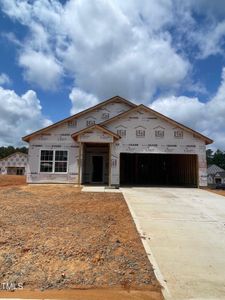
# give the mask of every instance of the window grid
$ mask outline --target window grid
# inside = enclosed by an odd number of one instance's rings
[[[40,161],[40,172],[47,173],[67,173],[68,157],[68,151],[58,150],[41,150]]]
[[[41,151],[40,168],[40,172],[52,172],[53,170],[53,150],[43,150]]]
[[[62,173],[66,173],[67,171],[67,151],[62,151],[56,150],[55,153],[55,172],[57,173],[61,172]]]

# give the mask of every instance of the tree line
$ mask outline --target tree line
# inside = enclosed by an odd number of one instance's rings
[[[10,146],[6,147],[2,146],[1,148],[0,146],[0,159],[8,156],[9,155],[10,155],[16,152],[28,153],[28,148],[26,147],[17,147],[15,148],[14,146]]]
[[[224,169],[225,169],[225,151],[223,151],[219,150],[219,149],[214,152],[213,150],[209,149],[206,152],[207,160],[207,164],[208,166],[214,164]]]

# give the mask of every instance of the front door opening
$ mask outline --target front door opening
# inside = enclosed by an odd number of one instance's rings
[[[83,146],[83,154],[82,177],[82,183],[85,184],[108,184],[109,170],[109,145],[106,143],[85,143]]]
[[[95,183],[99,183],[103,182],[103,156],[92,156],[92,182]]]

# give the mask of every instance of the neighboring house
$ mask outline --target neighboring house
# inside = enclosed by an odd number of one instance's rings
[[[221,183],[225,183],[225,170],[214,164],[212,165],[210,165],[207,170],[208,178],[208,185],[215,185]]]
[[[16,152],[4,158],[0,159],[0,174],[5,175],[25,175],[28,161],[28,155],[24,153],[20,152]]]
[[[213,143],[211,139],[143,105],[137,105],[123,98],[116,96],[54,124],[23,137],[23,140],[29,143],[29,161],[27,179],[28,183],[50,183],[103,184],[112,186],[127,185],[140,185],[207,186],[206,144]]]

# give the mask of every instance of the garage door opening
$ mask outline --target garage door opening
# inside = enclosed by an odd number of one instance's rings
[[[136,154],[120,153],[120,185],[141,185],[164,186],[180,186],[197,187],[198,185],[197,159],[197,155],[187,154]]]

